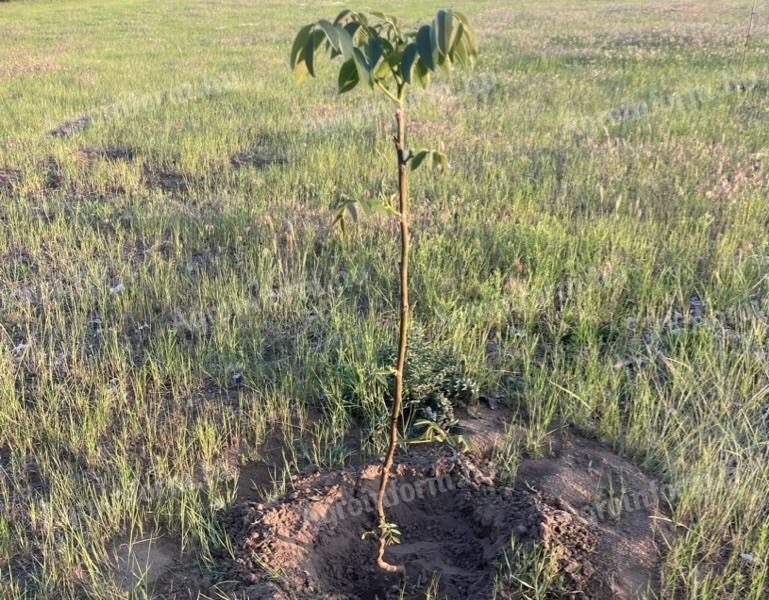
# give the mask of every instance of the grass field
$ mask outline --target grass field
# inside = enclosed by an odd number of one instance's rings
[[[216,570],[215,557],[228,543],[219,518],[236,501],[239,467],[263,459],[267,444],[284,456],[272,494],[284,492],[288,474],[310,464],[335,468],[357,453],[381,453],[386,391],[375,376],[397,333],[397,229],[382,216],[365,217],[344,236],[330,227],[334,207],[340,200],[394,192],[390,106],[363,91],[337,98],[330,64],[322,64],[320,78],[296,87],[286,62],[292,36],[303,23],[339,12],[340,3],[225,0],[221,2],[53,0],[0,3],[0,598],[127,598],[109,559],[117,540],[172,539],[204,569]],[[544,2],[465,0],[455,3],[474,21],[481,43],[480,65],[413,97],[408,108],[414,147],[442,145],[453,165],[449,178],[420,172],[412,179],[414,234],[412,291],[415,321],[430,343],[462,359],[484,395],[508,404],[527,433],[521,453],[546,454],[551,431],[566,425],[602,441],[675,490],[670,515],[677,528],[661,568],[660,598],[767,598],[769,580],[769,4],[744,0],[555,0]],[[442,3],[392,1],[386,10],[415,22],[429,18]],[[151,594],[137,581],[134,597]]]

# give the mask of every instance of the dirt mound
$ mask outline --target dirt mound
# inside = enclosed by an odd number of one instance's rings
[[[654,584],[654,570],[657,560],[655,534],[649,521],[651,507],[639,506],[623,514],[620,506],[603,507],[600,492],[603,466],[623,474],[623,490],[639,494],[654,486],[627,462],[587,441],[564,441],[558,458],[524,462],[519,485],[515,489],[498,485],[491,463],[482,459],[456,455],[446,448],[431,447],[399,457],[388,499],[388,516],[400,526],[402,543],[388,548],[387,560],[406,566],[405,581],[384,574],[372,564],[376,543],[360,534],[375,529],[374,502],[379,470],[376,464],[331,473],[306,475],[294,481],[293,492],[272,504],[247,504],[233,514],[227,528],[234,542],[237,575],[246,583],[250,598],[422,598],[430,585],[437,586],[439,598],[489,598],[499,561],[515,539],[517,547],[543,546],[554,559],[554,565],[575,597],[604,598],[629,598]],[[602,452],[612,459],[600,460]]]
[[[660,550],[672,536],[670,522],[661,506],[666,500],[663,486],[648,477],[633,464],[600,444],[575,435],[562,435],[557,441],[553,457],[523,461],[518,471],[518,487],[536,490],[556,505],[585,518],[597,541],[591,561],[603,573],[601,585],[594,588],[594,594],[602,598],[637,598],[649,589],[655,590],[659,583],[656,570],[661,558]]]
[[[600,443],[564,430],[551,436],[548,457],[521,460],[514,488],[502,485],[489,458],[524,432],[509,428],[510,416],[506,411],[481,409],[461,417],[462,430],[472,449],[471,455],[458,455],[444,445],[414,446],[397,457],[386,504],[389,518],[401,529],[401,543],[388,549],[387,560],[406,566],[406,579],[389,576],[373,565],[376,548],[373,536],[361,537],[375,528],[374,500],[379,478],[378,460],[331,472],[308,472],[292,477],[289,494],[270,502],[259,503],[266,477],[277,464],[252,465],[241,473],[246,480],[233,509],[220,522],[232,543],[233,554],[224,550],[215,564],[202,571],[192,555],[178,558],[173,565],[149,571],[156,597],[181,600],[200,596],[260,599],[284,599],[489,598],[495,585],[500,600],[531,596],[531,584],[548,590],[547,598],[636,599],[658,591],[660,550],[671,531],[659,526],[669,521],[660,512],[661,488],[634,465]]]

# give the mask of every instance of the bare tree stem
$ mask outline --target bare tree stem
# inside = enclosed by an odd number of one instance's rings
[[[398,168],[401,255],[400,270],[400,318],[398,354],[395,375],[395,393],[390,421],[390,437],[388,450],[383,463],[377,501],[377,510],[379,529],[379,548],[377,560],[379,567],[391,573],[404,573],[403,565],[392,565],[383,560],[387,541],[383,534],[387,525],[384,507],[384,500],[398,440],[398,420],[401,412],[404,370],[405,366],[409,320],[408,274],[409,262],[409,242],[407,160],[405,149],[405,118],[403,102],[399,102],[396,114],[397,134],[395,140]]]

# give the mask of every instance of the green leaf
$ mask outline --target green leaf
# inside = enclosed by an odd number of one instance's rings
[[[441,10],[437,12],[436,20],[437,24],[436,37],[437,48],[441,55],[446,56],[449,54],[452,29],[452,10],[445,11]]]
[[[439,57],[437,42],[437,25],[434,19],[432,25],[430,28],[430,44],[433,58],[433,62],[435,63],[435,59]]]
[[[354,48],[353,53],[359,76],[361,80],[366,82],[371,87],[373,87],[373,80],[370,68],[362,51],[358,48]]]
[[[439,151],[427,149],[423,149],[414,154],[410,161],[410,166],[412,171],[416,171],[424,162],[429,156],[431,160],[433,168],[437,168],[442,173],[448,172],[449,166],[447,156],[443,153]]]
[[[462,21],[463,29],[464,39],[467,46],[468,55],[473,58],[477,56],[478,50],[470,24],[467,21],[465,16]],[[454,13],[459,15],[462,13]]]
[[[383,12],[371,12],[372,16],[376,17],[385,22],[389,25],[391,30],[397,38],[402,38],[402,35],[400,27],[400,20],[396,17],[382,13]]]
[[[360,80],[357,67],[356,68],[355,60],[351,58],[343,63],[340,69],[338,83],[338,93],[342,94],[350,91],[356,87]]]
[[[383,54],[383,39],[376,37],[370,37],[366,46],[366,54],[368,58],[369,71],[372,71],[379,62]]]
[[[401,23],[397,17],[390,15],[377,11],[372,11],[371,15],[379,19],[388,23],[392,26],[397,29]]]
[[[370,88],[379,85],[389,88],[395,85],[413,84],[416,78],[423,88],[429,84],[431,72],[440,67],[448,74],[453,63],[464,66],[472,65],[477,52],[469,24],[464,14],[450,10],[438,10],[431,24],[421,26],[414,32],[400,32],[400,22],[394,17],[377,12],[368,16],[363,13],[346,10],[339,13],[333,22],[323,19],[300,29],[291,48],[290,63],[297,79],[317,75],[315,62],[319,50],[329,51],[332,60],[341,54],[344,58],[338,76],[338,91],[342,94],[353,89],[361,82],[367,82]],[[442,168],[444,164],[439,161],[436,165]]]
[[[433,59],[433,49],[431,39],[431,26],[425,25],[418,30],[416,38],[416,44],[421,63],[429,70],[433,70],[435,66]]]
[[[461,42],[463,41],[465,25],[459,21],[456,26],[452,31],[452,37],[450,47],[450,52]]]
[[[389,57],[395,54],[399,54],[400,52],[388,39],[380,37],[379,40],[380,40],[383,58],[387,59]]]
[[[422,61],[423,60],[419,59],[416,64],[414,69],[414,73],[419,81],[422,88],[426,88],[429,83],[430,76],[429,71]]]
[[[403,54],[403,57],[401,65],[401,74],[403,78],[407,83],[411,84],[412,69],[413,69],[415,61],[417,57],[417,47],[416,43],[410,43],[406,48]]]
[[[461,11],[454,11],[454,15],[460,22],[463,26],[463,32],[464,42],[466,45],[467,54],[470,61],[478,55],[478,50],[469,20]],[[459,36],[457,36],[457,42],[459,42]]]
[[[303,59],[308,71],[311,76],[315,77],[314,68],[314,57],[315,49],[314,36],[311,35],[307,38],[303,52]]]
[[[464,34],[464,25],[460,22],[456,30],[456,34],[454,42],[449,54],[450,58],[464,67],[468,66],[469,60],[465,43],[463,38]]]
[[[416,153],[413,157],[410,162],[410,166],[412,171],[416,171],[421,165],[427,157],[427,156],[431,154],[431,150],[423,149]]]
[[[325,34],[328,40],[331,45],[335,50],[340,51],[338,35],[339,29],[326,20],[320,20],[317,24],[322,30]]]
[[[309,73],[313,77],[315,76],[314,67],[314,56],[316,51],[320,46],[326,34],[321,30],[314,30],[309,36],[305,44],[302,57]]]
[[[437,19],[434,19],[431,29],[431,43],[433,50],[433,59],[434,63],[441,67],[444,72],[448,75],[450,72],[450,62],[447,54],[440,52],[438,48],[438,28]]]
[[[469,21],[464,13],[457,10],[454,10],[454,15],[460,22],[466,26],[469,26]]]
[[[386,48],[385,53],[385,62],[395,69],[399,69],[403,58],[405,47],[400,46],[398,47],[390,48]]]
[[[433,166],[438,168],[441,173],[446,173],[449,169],[449,165],[447,156],[443,153],[438,151],[432,151],[432,158]]]
[[[343,20],[348,16],[352,14],[352,11],[349,9],[343,9],[337,16],[334,21],[334,25],[340,25]]]
[[[346,28],[337,28],[337,37],[339,45],[339,48],[345,60],[349,60],[353,58],[354,43],[351,35]]]
[[[314,57],[315,47],[312,35],[306,39],[305,45],[302,56],[305,64],[310,75],[314,77]]]
[[[295,69],[299,61],[300,53],[304,49],[305,45],[313,26],[312,24],[304,26],[300,29],[293,43],[293,44],[290,56],[290,65],[291,69]]]
[[[472,33],[465,29],[465,38],[468,49],[468,55],[474,59],[478,54],[478,49],[476,44],[473,38]]]
[[[343,28],[349,35],[354,42],[356,35],[358,31],[362,30],[362,26],[356,22],[351,22],[346,24]]]
[[[384,83],[389,77],[392,73],[392,68],[387,61],[382,61],[376,69],[375,67],[373,76],[375,80]]]

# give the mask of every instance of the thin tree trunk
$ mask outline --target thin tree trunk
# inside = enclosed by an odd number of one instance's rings
[[[387,522],[384,507],[384,498],[398,440],[398,421],[401,410],[409,318],[408,274],[409,260],[408,194],[407,175],[407,165],[405,153],[405,119],[404,108],[401,103],[396,112],[397,134],[395,140],[398,165],[399,200],[401,251],[400,274],[400,321],[398,354],[395,375],[395,394],[391,414],[389,447],[382,468],[377,504],[377,509],[380,532],[379,541],[378,563],[381,568],[389,572],[403,572],[403,567],[389,564],[384,559],[386,540],[383,534]]]

